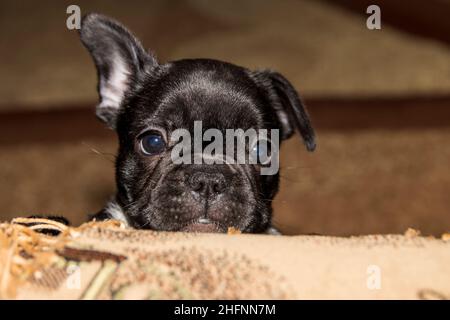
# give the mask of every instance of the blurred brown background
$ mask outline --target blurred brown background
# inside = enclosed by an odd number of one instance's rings
[[[114,156],[116,149],[115,137],[94,117],[96,74],[92,61],[78,39],[77,32],[66,28],[66,7],[78,3],[83,13],[94,11],[110,15],[127,25],[163,61],[191,57],[217,58],[252,68],[273,68],[286,75],[304,98],[317,130],[318,150],[308,155],[296,136],[282,146],[281,191],[275,202],[275,223],[287,234],[310,233],[341,235],[376,233],[402,233],[409,227],[420,229],[425,234],[438,235],[450,229],[450,39],[450,0],[410,1],[405,9],[405,1],[378,1],[382,15],[382,30],[371,31],[366,28],[366,10],[369,1],[260,0],[230,1],[183,0],[157,1],[0,1],[0,220],[35,214],[65,215],[76,224],[84,221],[88,213],[96,212],[114,192]]]

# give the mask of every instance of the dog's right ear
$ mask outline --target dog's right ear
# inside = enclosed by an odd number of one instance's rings
[[[81,41],[91,54],[97,68],[98,80],[99,103],[96,110],[97,116],[106,123],[111,129],[116,129],[117,116],[127,93],[133,89],[133,85],[139,81],[144,75],[157,65],[156,59],[150,54],[145,51],[137,39],[123,26],[117,22],[103,15],[93,13],[85,16],[82,21],[80,32]]]

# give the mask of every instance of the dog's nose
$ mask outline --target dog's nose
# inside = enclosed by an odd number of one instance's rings
[[[223,174],[219,173],[196,172],[188,178],[188,183],[192,190],[204,197],[208,198],[213,197],[219,194],[223,193],[226,188],[225,178]]]

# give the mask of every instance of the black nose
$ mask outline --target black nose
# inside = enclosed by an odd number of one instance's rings
[[[204,197],[208,198],[213,197],[224,192],[225,188],[226,190],[225,178],[223,174],[219,173],[196,172],[188,178],[188,183],[192,190]]]

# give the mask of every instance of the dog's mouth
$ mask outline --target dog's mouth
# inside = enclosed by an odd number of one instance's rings
[[[188,232],[211,233],[223,233],[227,232],[227,227],[217,222],[211,220],[207,218],[199,218],[201,219],[196,219],[189,222],[183,226],[179,231]]]

